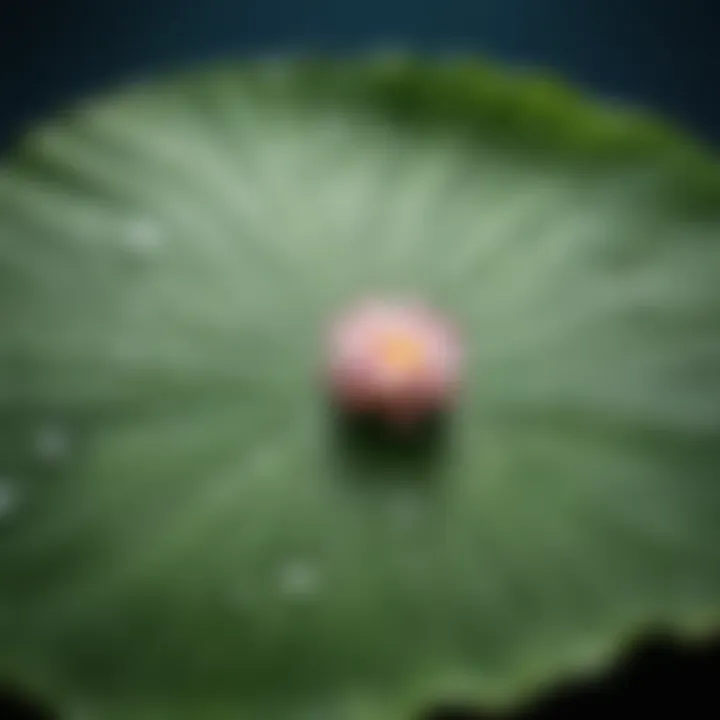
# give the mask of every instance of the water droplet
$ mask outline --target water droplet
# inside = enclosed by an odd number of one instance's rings
[[[48,426],[40,430],[36,436],[35,445],[37,454],[43,459],[52,462],[58,461],[68,454],[70,444],[68,434],[61,427],[55,426]]]
[[[10,515],[16,508],[18,504],[18,495],[14,485],[10,479],[5,477],[0,477],[0,520]]]
[[[133,249],[143,252],[151,252],[160,248],[163,243],[164,238],[163,233],[159,225],[151,220],[143,219],[139,219],[130,223],[127,230],[127,240]]]
[[[288,563],[281,568],[280,577],[280,586],[283,593],[290,596],[298,597],[307,596],[317,592],[320,582],[320,578],[317,569],[310,563],[296,560]]]

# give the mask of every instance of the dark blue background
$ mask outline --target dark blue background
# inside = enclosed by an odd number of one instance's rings
[[[712,0],[3,0],[13,6],[0,11],[0,144],[27,121],[64,102],[126,77],[136,77],[158,68],[246,52],[312,47],[346,49],[400,42],[407,47],[477,51],[514,64],[551,67],[596,92],[659,110],[699,134],[720,142],[720,102],[716,99],[720,83],[720,27],[712,15]]]

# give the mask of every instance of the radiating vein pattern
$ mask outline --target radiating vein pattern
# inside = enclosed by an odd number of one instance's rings
[[[0,174],[0,663],[29,682],[64,688],[72,699],[101,702],[115,693],[162,708],[220,698],[234,708],[232,716],[301,720],[320,708],[347,708],[336,720],[355,720],[356,699],[411,695],[420,678],[475,677],[482,693],[550,672],[571,658],[594,657],[637,622],[675,623],[718,613],[720,585],[720,214],[696,221],[663,202],[661,170],[640,166],[538,161],[481,138],[412,127],[367,108],[259,94],[239,76],[223,74],[96,102],[34,132]],[[317,384],[318,343],[324,322],[347,303],[382,291],[419,296],[457,317],[468,348],[469,370],[447,449],[427,468],[390,459],[371,467],[343,456]]]

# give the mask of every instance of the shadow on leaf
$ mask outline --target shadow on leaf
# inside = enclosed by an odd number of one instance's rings
[[[371,413],[350,413],[332,409],[336,446],[336,456],[345,467],[350,477],[362,478],[363,482],[382,482],[390,475],[397,482],[408,482],[431,485],[437,475],[437,471],[446,457],[450,422],[448,416],[442,413],[429,414],[411,425],[399,425],[388,422],[382,415]]]

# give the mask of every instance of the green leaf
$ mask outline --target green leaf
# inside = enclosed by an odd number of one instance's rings
[[[491,704],[515,702],[556,678],[598,667],[650,626],[700,633],[717,626],[720,585],[720,169],[698,144],[640,114],[594,107],[556,81],[508,74],[476,62],[403,58],[339,62],[311,59],[223,68],[135,86],[73,108],[31,132],[0,172],[0,670],[5,677],[46,695],[69,717],[124,719],[402,720],[425,704],[456,697]],[[375,292],[417,293],[461,322],[471,360],[460,405],[449,426],[447,444],[433,457],[363,456],[340,442],[316,380],[321,336],[327,319],[358,298]]]

